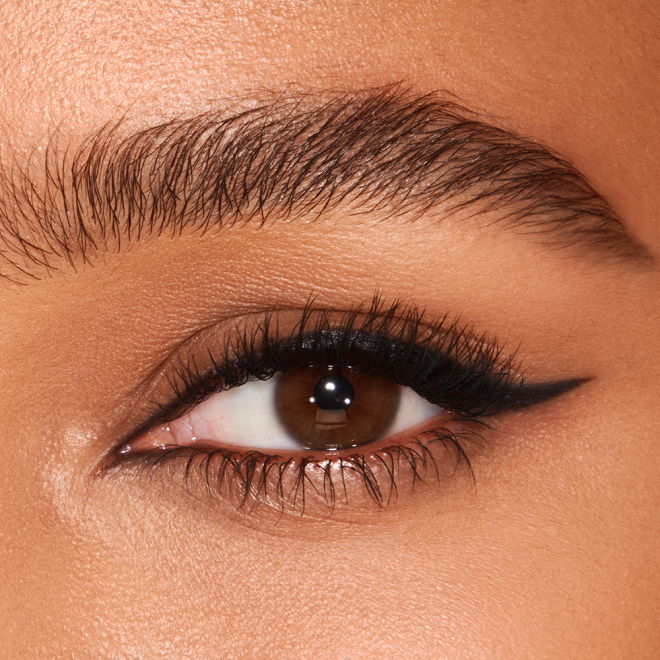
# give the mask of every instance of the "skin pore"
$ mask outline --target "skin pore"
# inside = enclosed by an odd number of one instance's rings
[[[236,222],[204,231],[197,227],[102,239],[87,205],[80,211],[97,246],[63,259],[45,251],[28,207],[13,230],[5,221],[0,306],[0,437],[4,448],[0,476],[0,656],[10,658],[656,658],[660,649],[660,530],[660,455],[655,416],[660,388],[660,278],[658,274],[660,185],[660,48],[657,11],[652,2],[500,2],[171,3],[40,2],[7,4],[0,58],[2,162],[9,181],[33,181],[37,193],[52,189],[44,175],[47,152],[70,173],[71,159],[101,128],[118,125],[117,141],[153,127],[210,113],[234,114],[284,98],[314,109],[329,99],[394,90],[410,101],[428,96],[458,104],[480,121],[551,150],[576,169],[622,224],[634,249],[615,257],[592,245],[550,245],[545,235],[507,229],[500,209],[449,211],[444,199],[429,213],[393,214],[387,204],[360,214],[349,199],[313,216],[276,209],[266,222]],[[585,379],[582,385],[537,405],[500,413],[466,450],[471,468],[438,455],[441,476],[414,485],[404,473],[390,506],[380,508],[349,473],[350,502],[329,513],[323,499],[310,496],[306,514],[267,505],[238,510],[230,496],[185,479],[180,463],[149,471],[129,462],[104,470],[109,458],[150,419],[147,408],[168,395],[157,379],[183,355],[219,351],[237,323],[257,321],[276,307],[284,329],[294,327],[310,299],[339,313],[371,304],[377,294],[385,305],[417,306],[431,324],[446,318],[498,347],[530,384]],[[17,234],[31,245],[12,254]],[[67,245],[80,245],[72,222]],[[53,207],[69,219],[60,198]]]

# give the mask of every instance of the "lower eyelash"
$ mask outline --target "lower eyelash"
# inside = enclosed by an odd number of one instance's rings
[[[338,505],[351,505],[351,499],[360,499],[361,495],[352,491],[347,482],[357,481],[368,498],[378,508],[385,508],[398,498],[400,490],[405,484],[411,492],[416,485],[452,477],[464,464],[474,484],[474,474],[468,452],[470,447],[484,445],[484,438],[475,430],[462,429],[457,431],[439,427],[420,434],[404,445],[398,444],[379,448],[368,453],[355,453],[321,458],[310,455],[289,458],[252,451],[241,452],[223,448],[211,450],[196,448],[176,447],[153,450],[121,460],[122,465],[132,463],[148,474],[164,466],[174,464],[181,471],[187,490],[193,493],[201,489],[209,496],[226,498],[238,511],[252,512],[259,505],[304,515],[312,498],[332,513]],[[111,470],[116,464],[106,465],[106,470]],[[442,454],[448,460],[440,464]]]

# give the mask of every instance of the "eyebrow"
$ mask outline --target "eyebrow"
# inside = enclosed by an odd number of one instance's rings
[[[0,178],[0,276],[23,284],[17,273],[38,280],[44,271],[60,270],[67,263],[75,268],[81,257],[90,263],[99,252],[119,251],[130,242],[164,234],[176,236],[187,230],[205,231],[238,223],[300,218],[321,219],[326,211],[342,208],[350,216],[374,213],[415,218],[436,212],[440,218],[466,210],[468,219],[488,213],[503,229],[531,236],[534,241],[550,248],[586,252],[610,261],[648,261],[651,255],[628,232],[607,202],[568,161],[544,146],[497,127],[438,92],[419,96],[398,86],[346,94],[285,94],[254,100],[245,107],[208,112],[189,118],[176,118],[130,132],[128,118],[110,123],[86,138],[77,149],[60,151],[53,136],[39,165],[3,167]]]

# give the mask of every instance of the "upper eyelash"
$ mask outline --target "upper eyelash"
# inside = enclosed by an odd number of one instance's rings
[[[461,328],[458,321],[447,322],[447,317],[433,324],[426,324],[423,313],[415,307],[404,307],[397,303],[385,308],[381,299],[376,295],[367,311],[358,306],[335,319],[332,310],[309,301],[293,331],[280,338],[277,311],[267,312],[259,323],[236,331],[224,344],[219,354],[207,347],[208,368],[201,369],[194,355],[178,363],[167,377],[174,396],[166,402],[153,402],[158,411],[151,423],[170,421],[201,402],[213,393],[241,386],[251,377],[268,379],[278,372],[305,366],[332,366],[393,379],[401,385],[409,387],[428,400],[450,410],[474,418],[497,413],[500,409],[515,407],[517,394],[523,392],[524,377],[513,368],[513,356],[503,359],[501,350],[495,342],[474,334],[470,328]]]

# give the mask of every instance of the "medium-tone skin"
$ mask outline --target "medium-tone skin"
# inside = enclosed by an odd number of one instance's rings
[[[526,238],[473,223],[348,218],[336,209],[322,223],[293,222],[150,240],[21,286],[9,283],[0,290],[0,441],[0,658],[650,658],[660,655],[660,453],[656,415],[660,384],[660,278],[655,262],[641,266],[546,250]],[[252,97],[264,90],[356,90],[404,81],[418,93],[443,90],[503,128],[548,146],[568,159],[612,205],[630,232],[657,259],[660,252],[660,36],[660,18],[654,2],[352,2],[315,3],[285,2],[40,2],[5,4],[0,45],[3,153],[38,154],[56,130],[59,143],[77,145],[92,131],[126,114],[143,125],[223,107],[227,99]],[[340,310],[369,301],[374,293],[425,307],[430,317],[459,316],[513,349],[536,382],[585,377],[592,380],[560,398],[502,418],[497,432],[471,454],[476,489],[466,470],[409,492],[383,511],[367,505],[320,516],[284,516],[277,525],[265,515],[236,512],[222,499],[187,492],[175,474],[144,478],[129,468],[99,478],[98,464],[139,416],[141,385],[195,332],[280,305],[300,310],[311,295]]]

